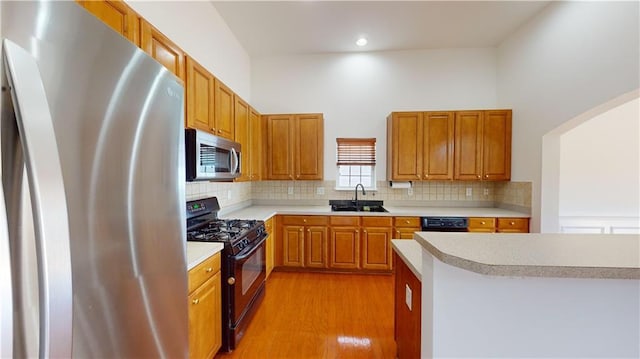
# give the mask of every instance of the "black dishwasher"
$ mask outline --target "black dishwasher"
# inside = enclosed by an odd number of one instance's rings
[[[467,232],[468,224],[468,218],[464,217],[421,217],[421,231],[446,232]]]

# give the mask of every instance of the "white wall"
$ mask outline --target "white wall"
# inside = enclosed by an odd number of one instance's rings
[[[513,108],[512,179],[516,181],[533,181],[532,216],[532,231],[540,230],[542,136],[566,121],[619,95],[639,88],[640,69],[639,7],[637,2],[553,2],[536,17],[500,45],[497,52],[497,95],[498,107]]]
[[[559,216],[601,216],[640,217],[640,147],[640,99],[637,98],[598,116],[575,128],[561,136],[560,161],[560,183]]]
[[[250,71],[250,57],[232,33],[211,2],[207,1],[144,1],[126,0],[129,5],[144,18],[157,28],[244,99],[251,102]]]
[[[476,49],[456,49],[338,54],[306,55],[258,58],[252,59],[252,104],[263,113],[323,112],[325,120],[325,180],[335,180],[335,137],[377,137],[377,180],[384,180],[386,176],[386,117],[392,111],[493,108],[496,104],[495,73],[496,64],[494,48]]]

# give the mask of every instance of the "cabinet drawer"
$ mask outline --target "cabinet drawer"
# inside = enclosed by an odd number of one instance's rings
[[[494,218],[469,218],[469,222],[468,227],[470,231],[477,230],[475,229],[483,230],[494,231],[496,226],[496,219]]]
[[[497,228],[499,232],[503,231],[512,232],[518,232],[527,233],[529,232],[528,223],[529,222],[527,218],[498,218],[497,223]]]
[[[363,216],[362,219],[362,226],[365,227],[392,227],[392,221],[393,223],[392,217],[373,217]]]
[[[330,225],[333,226],[360,226],[360,217],[356,216],[331,216],[330,219]]]
[[[197,288],[207,280],[215,275],[220,269],[221,257],[220,253],[216,253],[216,254],[208,258],[193,268],[188,272],[188,289],[189,293],[190,293]]]
[[[321,226],[327,224],[327,216],[282,216],[282,223],[285,225],[300,225],[305,226],[310,225]]]
[[[421,227],[420,218],[421,217],[394,217],[394,226],[397,227]]]

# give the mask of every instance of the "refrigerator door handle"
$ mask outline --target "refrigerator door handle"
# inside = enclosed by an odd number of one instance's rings
[[[3,44],[5,68],[15,111],[17,125],[22,142],[31,200],[36,238],[40,307],[40,329],[39,358],[70,358],[72,354],[72,281],[68,213],[59,154],[50,111],[38,66],[34,58],[26,50],[5,38]]]
[[[3,191],[0,187],[0,293],[2,293],[0,300],[0,358],[13,358],[13,300],[11,266],[8,230],[8,224],[6,214],[6,205]]]

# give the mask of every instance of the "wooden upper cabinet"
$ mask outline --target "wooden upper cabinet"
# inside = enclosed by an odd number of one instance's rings
[[[107,25],[136,45],[140,47],[140,18],[126,3],[120,0],[94,0],[92,1],[77,1],[80,5]]]
[[[455,117],[454,112],[424,112],[423,117],[422,170],[422,179],[435,180],[449,180],[453,178],[454,155],[454,121]]]
[[[250,126],[249,137],[250,163],[249,176],[252,181],[258,181],[262,179],[262,155],[263,151],[262,146],[262,119],[259,113],[254,109],[250,107],[249,112],[249,128]]]
[[[511,168],[511,147],[512,125],[512,110],[491,110],[484,113],[483,126],[483,161],[482,180],[510,180]]]
[[[296,145],[295,158],[294,162],[295,166],[295,179],[300,180],[321,180],[323,177],[323,169],[324,165],[323,156],[323,118],[322,114],[305,114],[295,116],[295,139]]]
[[[455,127],[455,162],[454,179],[459,180],[509,180],[511,169],[511,110],[488,110],[484,111],[464,111],[456,112]]]
[[[152,57],[158,61],[170,71],[183,81],[185,80],[185,54],[181,48],[180,48],[168,38],[146,21],[142,20],[141,23],[141,48]]]
[[[266,137],[267,139],[266,179],[275,180],[293,180],[293,159],[292,157],[294,149],[294,128],[293,115],[270,115],[266,117],[267,131]]]
[[[187,127],[199,129],[205,131],[211,132],[214,127],[214,86],[215,78],[202,66],[190,57],[187,56],[186,60],[187,74],[186,88],[187,108]]]
[[[272,180],[321,180],[323,176],[323,119],[322,114],[286,114],[282,115],[265,115],[267,144],[266,149],[266,169],[264,173],[265,179]]]
[[[234,129],[235,120],[234,115],[234,94],[232,90],[219,80],[216,78],[215,85],[215,134],[219,136],[234,140]]]
[[[234,94],[235,141],[241,144],[241,165],[240,163],[241,175],[234,181],[246,181],[250,180],[250,160],[253,155],[252,150],[251,152],[249,141],[250,135],[249,112],[250,112],[249,105],[238,96]]]
[[[397,112],[390,115],[387,120],[387,152],[388,157],[387,170],[387,179],[392,180],[411,181],[420,179],[421,169],[421,164],[422,140],[421,136],[422,130],[422,112]]]
[[[477,180],[481,179],[482,163],[482,136],[483,128],[482,123],[483,115],[483,111],[460,111],[456,112],[455,125],[455,160],[454,179],[459,180]]]
[[[388,179],[405,181],[418,180],[444,180],[453,178],[454,112],[397,112],[391,114],[388,119]]]

